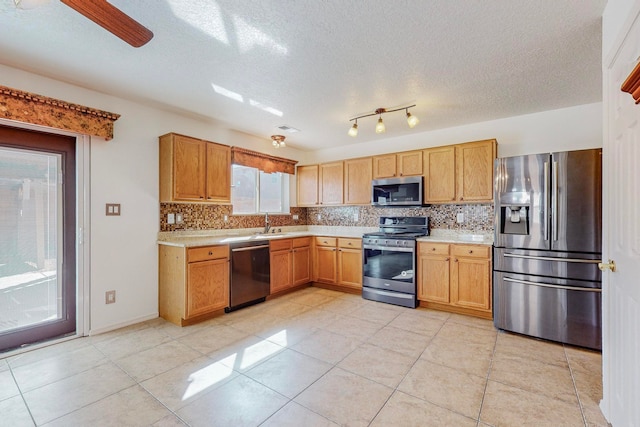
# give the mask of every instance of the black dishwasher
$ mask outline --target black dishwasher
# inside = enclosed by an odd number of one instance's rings
[[[231,261],[230,278],[230,301],[229,308],[225,309],[227,312],[235,310],[264,301],[269,294],[270,290],[270,258],[268,241],[256,241],[250,242],[234,243],[230,245],[230,257]]]

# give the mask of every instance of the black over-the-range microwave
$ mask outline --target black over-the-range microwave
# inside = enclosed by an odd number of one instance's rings
[[[423,205],[423,176],[414,176],[412,177],[403,177],[383,179],[377,179],[372,181],[372,205],[377,206],[419,206]]]

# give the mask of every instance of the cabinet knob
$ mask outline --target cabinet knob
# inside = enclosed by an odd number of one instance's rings
[[[459,200],[462,201],[465,199],[462,197],[461,196]]]
[[[454,258],[454,262],[458,262],[458,261],[457,257],[455,260]]]
[[[468,253],[471,254],[473,253],[473,250],[469,250]]]
[[[431,250],[434,251],[437,249],[434,247],[433,246]]]
[[[347,242],[349,243],[347,244],[351,246],[353,244],[351,242]]]
[[[445,261],[449,261],[450,259],[451,258],[446,258]]]
[[[211,252],[210,250],[208,253],[209,256],[212,256],[213,254],[212,250]]]

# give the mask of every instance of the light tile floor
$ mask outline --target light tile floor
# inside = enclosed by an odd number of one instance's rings
[[[368,301],[356,296],[312,287],[190,327],[181,328],[158,319],[101,335],[69,341],[0,360],[0,425],[23,426],[153,425],[158,426],[336,426],[607,426],[597,405],[601,397],[601,354],[496,331],[490,321],[424,309],[414,310]]]

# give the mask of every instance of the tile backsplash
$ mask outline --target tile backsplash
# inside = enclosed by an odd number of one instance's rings
[[[304,225],[377,227],[379,216],[428,216],[430,220],[430,228],[435,229],[483,231],[488,232],[493,231],[494,211],[493,204],[462,204],[460,205],[434,205],[422,207],[398,208],[384,208],[369,206],[342,206],[330,207],[290,208],[291,215],[269,215],[271,227]],[[264,215],[233,215],[231,205],[211,205],[180,203],[160,203],[160,231],[223,229],[258,228],[264,226]],[[183,224],[167,224],[168,213],[181,213],[183,217]],[[457,216],[461,212],[464,222],[457,223]],[[293,216],[298,214],[298,219],[294,221]]]

